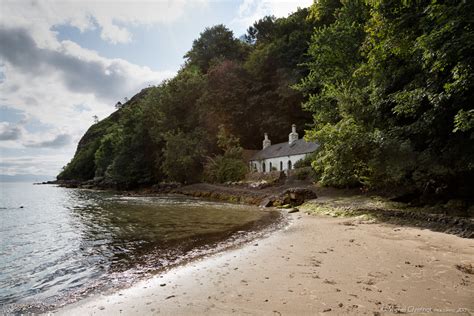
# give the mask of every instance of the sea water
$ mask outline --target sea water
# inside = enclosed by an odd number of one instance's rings
[[[110,192],[63,188],[51,185],[34,185],[30,183],[0,183],[0,312],[41,312],[81,298],[92,293],[123,287],[183,261],[227,247],[279,222],[282,216],[276,211],[263,211],[255,207],[226,203],[212,202],[180,196],[160,196],[156,197],[130,196]]]

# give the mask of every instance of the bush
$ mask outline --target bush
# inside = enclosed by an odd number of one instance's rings
[[[312,168],[310,167],[306,167],[302,168],[298,168],[293,171],[293,175],[299,180],[315,179],[316,178],[316,174]]]
[[[225,156],[218,156],[213,159],[209,159],[208,163],[206,164],[204,173],[207,181],[212,182],[216,182],[221,183],[238,181],[242,180],[247,172],[247,166],[242,160],[234,158],[230,158]]]
[[[312,153],[310,154],[309,154],[304,158],[298,161],[294,164],[294,168],[296,169],[300,168],[311,167],[311,163],[315,160],[316,160],[316,153]]]
[[[226,131],[223,125],[220,125],[218,135],[218,145],[220,149],[224,151],[224,155],[218,155],[213,158],[209,158],[207,164],[205,165],[204,176],[206,181],[222,183],[239,181],[244,178],[248,170],[247,166],[242,157],[242,148],[239,143],[239,139]]]

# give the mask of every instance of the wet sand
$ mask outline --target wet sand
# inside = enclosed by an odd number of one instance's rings
[[[195,261],[110,295],[97,295],[67,306],[55,312],[60,315],[225,315],[229,314],[274,315],[317,315],[346,314],[387,315],[397,312],[418,314],[425,313],[437,315],[467,315],[474,312],[474,275],[458,270],[457,264],[474,264],[474,240],[466,239],[451,235],[413,228],[381,224],[364,223],[356,220],[305,215],[301,213],[290,214],[293,222],[285,229],[273,233],[268,237],[232,250]]]

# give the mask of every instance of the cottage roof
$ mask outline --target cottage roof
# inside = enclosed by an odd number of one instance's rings
[[[250,160],[260,160],[265,159],[285,156],[289,156],[303,154],[314,152],[319,146],[319,144],[315,142],[307,142],[303,139],[299,139],[290,144],[287,142],[272,145],[256,153]]]

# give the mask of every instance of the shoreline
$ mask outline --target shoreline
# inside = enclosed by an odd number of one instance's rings
[[[473,275],[459,268],[474,263],[474,241],[447,234],[387,224],[375,224],[355,218],[335,218],[293,213],[291,224],[284,229],[275,231],[268,236],[242,246],[193,261],[114,293],[96,295],[71,304],[52,312],[59,315],[166,314],[190,315],[195,314],[219,315],[235,313],[266,314],[369,314],[373,315],[392,314],[396,312],[421,312],[430,308],[446,315],[456,312],[461,315],[474,312],[474,290]]]
[[[224,233],[225,237],[214,238],[206,237],[206,243],[198,243],[184,252],[173,260],[166,259],[168,263],[158,268],[154,267],[144,274],[130,282],[132,280],[127,280],[121,284],[116,284],[110,287],[106,286],[91,289],[87,288],[84,292],[73,293],[50,303],[44,304],[38,301],[31,304],[18,304],[14,303],[0,306],[0,313],[13,314],[19,313],[48,314],[56,310],[81,301],[91,296],[106,294],[112,294],[117,292],[134,286],[155,276],[188,264],[197,260],[235,249],[264,237],[273,232],[279,230],[288,225],[289,218],[285,213],[274,208],[259,209],[254,206],[249,206],[262,215],[261,217],[246,224],[242,224],[237,229],[229,230]],[[212,204],[222,204],[232,208],[232,204],[224,201],[211,201]],[[203,200],[183,195],[175,195],[184,198],[192,200]],[[237,207],[248,208],[244,205],[233,205]],[[129,270],[120,273],[127,274]],[[176,196],[171,194],[165,196]],[[192,240],[197,240],[194,236]]]
[[[110,188],[98,187],[91,185],[81,186],[76,183],[72,186],[66,183],[52,181],[42,184],[53,184],[61,187],[98,190],[115,192],[119,194],[131,196],[157,196],[171,194],[175,194],[194,197],[212,201],[218,201],[265,207],[281,207],[290,204],[297,207],[308,201],[313,208],[308,211],[312,213],[341,217],[368,216],[380,222],[384,222],[406,226],[423,228],[467,238],[474,238],[474,214],[471,209],[462,211],[455,208],[437,205],[431,206],[414,206],[404,202],[397,202],[386,197],[353,189],[346,189],[324,188],[307,181],[293,181],[255,188],[244,185],[235,185],[200,183],[178,186],[160,186],[156,188],[148,187],[132,191],[118,191]],[[292,189],[298,191],[298,201],[291,201],[287,200],[289,193]],[[329,211],[336,208],[336,212]]]

